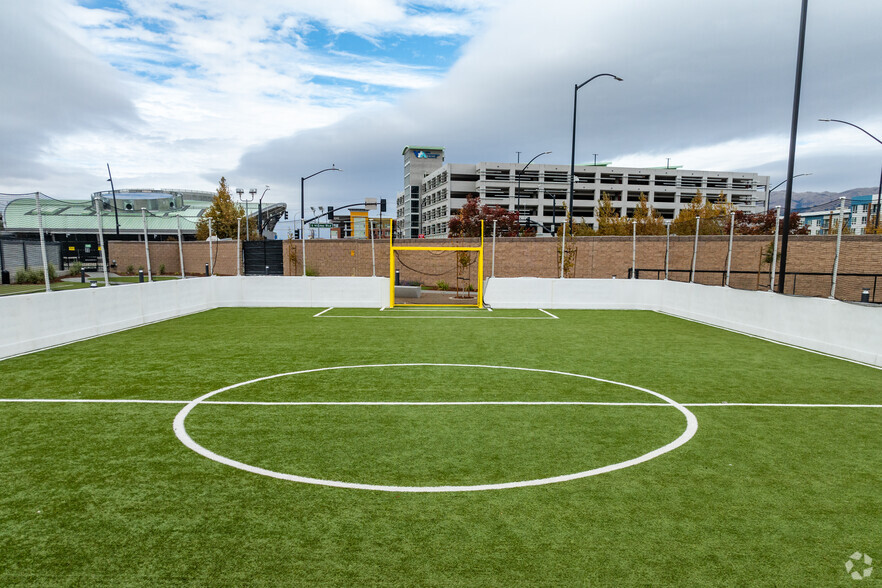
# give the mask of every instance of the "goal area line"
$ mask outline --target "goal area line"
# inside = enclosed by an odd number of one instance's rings
[[[382,307],[378,309],[359,309],[360,313],[351,309],[328,307],[314,314],[313,318],[393,319],[462,319],[505,320],[560,320],[558,316],[544,309],[534,309],[494,310],[488,307],[479,308],[473,307],[431,307],[405,308],[398,305],[394,307]],[[524,313],[537,313],[533,316],[525,315]],[[344,314],[334,313],[335,310]]]

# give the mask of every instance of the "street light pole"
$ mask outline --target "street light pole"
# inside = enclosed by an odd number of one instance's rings
[[[552,151],[547,151],[538,154],[533,157],[526,165],[517,172],[518,180],[517,185],[516,198],[517,200],[516,209],[519,215],[518,219],[518,223],[520,226],[520,190],[521,178],[522,174],[531,163],[539,157],[546,154],[550,154]]]
[[[771,193],[786,182],[787,182],[787,178],[769,190],[766,201],[766,212],[767,214],[770,208],[770,203]],[[801,174],[797,174],[791,177],[794,178],[805,176],[812,175],[812,173],[803,173]]]
[[[792,191],[798,123],[804,50],[808,0],[802,0],[801,7],[796,68],[792,112],[788,160],[787,181],[785,193],[783,228],[780,268],[780,280],[778,285],[777,292],[783,295],[786,279],[786,265],[790,226],[790,219],[792,199]]]
[[[835,122],[845,124],[853,127],[863,132],[872,138],[878,143],[882,144],[882,140],[873,135],[858,125],[846,121],[835,119],[818,119],[822,122]],[[880,180],[879,193],[877,199],[877,205],[875,225],[875,229],[879,229],[880,215],[880,208],[882,208],[882,173],[880,173]],[[868,221],[867,226],[869,226],[869,216]]]
[[[601,73],[590,78],[581,84],[575,84],[574,89],[573,129],[572,134],[571,155],[570,178],[569,187],[568,210],[570,216],[569,225],[570,231],[572,234],[573,210],[573,204],[574,172],[575,150],[576,128],[577,100],[579,89],[595,79],[603,76],[611,77],[618,81],[624,81],[616,75],[606,73]]]
[[[304,186],[305,180],[309,179],[315,176],[328,171],[343,171],[338,168],[337,169],[333,163],[330,168],[326,168],[310,175],[309,176],[301,177],[301,218],[305,218],[304,193]]]
[[[305,251],[305,225],[303,221],[305,218],[305,211],[304,188],[305,180],[309,179],[315,176],[328,171],[343,171],[332,164],[331,168],[326,168],[307,176],[301,178],[301,238],[303,249],[303,276],[306,276]]]

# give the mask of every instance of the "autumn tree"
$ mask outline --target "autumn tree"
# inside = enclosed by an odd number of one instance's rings
[[[493,236],[493,222],[496,221],[497,236],[518,236],[520,231],[519,220],[519,214],[499,206],[481,205],[479,197],[469,194],[466,203],[460,210],[458,215],[450,219],[448,226],[449,237],[479,237],[481,233],[481,221],[484,220],[484,236]]]
[[[700,218],[699,235],[717,235],[726,234],[728,227],[731,204],[724,201],[721,193],[720,202],[715,203],[703,197],[699,191],[687,207],[682,208],[672,224],[671,229],[672,234],[685,235],[695,234],[696,218]]]
[[[618,210],[614,208],[608,195],[604,191],[600,202],[595,212],[595,216],[598,226],[595,234],[600,235],[626,235],[630,234],[630,223],[627,217],[620,217]]]
[[[778,211],[772,210],[761,213],[749,213],[739,210],[735,212],[735,233],[741,235],[772,235],[775,231],[775,217]],[[798,213],[792,212],[790,216],[789,229],[789,234],[793,235],[808,234],[808,228],[804,226]],[[783,229],[783,222],[779,228],[779,230]]]
[[[211,219],[212,234],[221,239],[230,238],[234,239],[237,237],[238,223],[237,219],[244,216],[244,212],[241,206],[234,203],[224,177],[222,177],[210,207],[206,209],[196,224],[196,238],[203,241],[209,237],[208,219]],[[256,235],[256,224],[253,218],[241,226],[243,238],[249,229],[252,236]]]
[[[637,206],[634,210],[633,219],[636,223],[636,233],[639,235],[663,235],[666,233],[664,220],[660,213],[653,208],[649,207],[646,197],[642,192]]]

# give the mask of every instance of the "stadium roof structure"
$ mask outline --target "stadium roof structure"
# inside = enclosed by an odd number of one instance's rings
[[[101,217],[103,230],[109,235],[114,234],[118,218],[120,234],[141,234],[144,230],[144,220],[141,209],[146,209],[147,231],[151,234],[177,234],[179,221],[182,234],[193,235],[196,230],[196,224],[210,206],[214,193],[173,190],[126,190],[116,192],[116,211],[110,191],[93,194],[93,198],[100,198],[103,203]],[[43,229],[47,232],[71,234],[84,233],[93,234],[98,232],[98,218],[93,200],[79,200],[57,199],[40,193],[40,210]],[[16,195],[0,195],[0,216],[2,220],[2,227],[6,232],[25,233],[38,232],[39,226],[35,194]],[[287,207],[284,203],[263,203],[263,213],[268,227],[271,231]],[[248,209],[249,217],[257,217],[257,205]]]

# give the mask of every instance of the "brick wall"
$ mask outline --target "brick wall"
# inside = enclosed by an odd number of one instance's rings
[[[785,292],[811,296],[829,296],[836,241],[836,236],[790,236]],[[500,277],[558,277],[560,273],[559,241],[546,238],[498,238],[496,242],[495,276]],[[631,267],[632,241],[631,237],[575,237],[574,278],[627,278]],[[306,240],[307,271],[322,276],[372,276],[371,240],[334,240]],[[772,242],[772,236],[736,236],[733,245],[731,287],[745,289],[769,289],[769,265],[763,261],[765,248]],[[443,280],[452,286],[456,284],[456,264],[449,253],[398,251],[396,266],[403,281],[421,281],[427,285]],[[878,235],[843,236],[839,267],[839,273],[882,274],[882,236]],[[696,274],[695,282],[721,286],[725,276],[728,236],[700,236],[695,269],[709,271]],[[664,278],[664,274],[645,270],[664,270],[666,237],[645,236],[637,238],[637,267],[642,270],[640,279]],[[671,236],[669,256],[670,280],[688,281],[692,264],[694,237]],[[111,242],[109,248],[110,259],[116,259],[118,271],[124,271],[128,265],[146,267],[143,242]],[[180,273],[177,241],[150,243],[151,265],[155,274],[164,263],[167,273]],[[184,242],[185,267],[188,274],[203,274],[209,255],[207,242]],[[214,246],[215,274],[236,275],[236,242],[218,242]],[[840,276],[837,285],[837,298],[859,300],[862,287],[874,288],[874,279]],[[285,275],[301,275],[303,271],[301,241],[284,243]],[[387,240],[375,240],[374,251],[377,276],[389,276],[389,245]],[[396,240],[396,246],[424,246],[477,245],[479,240],[413,240]],[[484,277],[490,276],[492,269],[492,240],[486,239]],[[876,284],[874,301],[882,302],[882,278]],[[814,272],[826,274],[822,276],[794,276],[789,272]],[[477,279],[476,267],[471,265],[468,276],[474,285]]]

